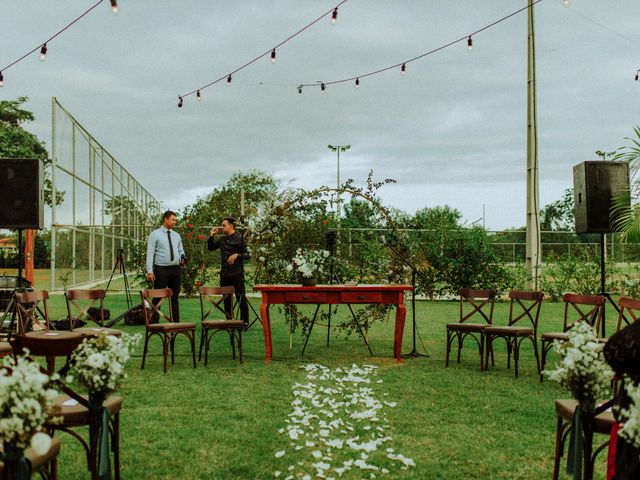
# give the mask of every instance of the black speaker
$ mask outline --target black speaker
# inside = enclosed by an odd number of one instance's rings
[[[44,228],[43,178],[43,166],[41,161],[37,159],[8,159],[0,158],[0,228],[16,229],[21,228],[29,228],[40,229]]]
[[[629,191],[629,171],[627,162],[599,161],[586,161],[573,167],[575,214],[575,233],[606,233],[612,231],[610,218],[611,214],[612,199]]]

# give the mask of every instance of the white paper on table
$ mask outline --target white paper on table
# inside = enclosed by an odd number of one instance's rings
[[[63,406],[73,406],[78,405],[79,402],[76,400],[72,398],[69,399],[62,403]]]

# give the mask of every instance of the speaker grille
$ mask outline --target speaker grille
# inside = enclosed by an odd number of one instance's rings
[[[33,228],[40,229],[44,228],[44,217],[42,183],[42,168],[41,161],[34,159],[0,159],[0,228]]]

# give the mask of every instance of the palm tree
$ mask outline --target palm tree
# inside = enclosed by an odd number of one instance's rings
[[[636,126],[634,129],[635,138],[624,137],[631,143],[618,148],[613,159],[616,161],[623,161],[628,163],[630,171],[630,187],[628,191],[614,198],[611,213],[614,230],[620,232],[623,240],[631,242],[640,242],[640,179],[636,178],[637,174],[640,170],[640,127]]]

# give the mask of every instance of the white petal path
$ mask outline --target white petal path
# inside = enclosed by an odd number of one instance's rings
[[[377,375],[377,365],[367,365],[333,369],[317,364],[308,364],[302,367],[306,372],[306,384],[295,383],[292,387],[294,399],[291,403],[292,409],[285,421],[287,427],[279,429],[279,433],[288,437],[288,448],[275,452],[274,456],[289,464],[274,472],[274,476],[286,480],[320,478],[330,480],[346,475],[372,479],[390,474],[395,467],[404,470],[415,466],[415,461],[386,446],[393,438],[384,432],[389,426],[385,409],[396,407],[396,402],[378,400],[372,387],[374,383],[378,385],[383,381],[378,379],[372,382],[371,378]]]

